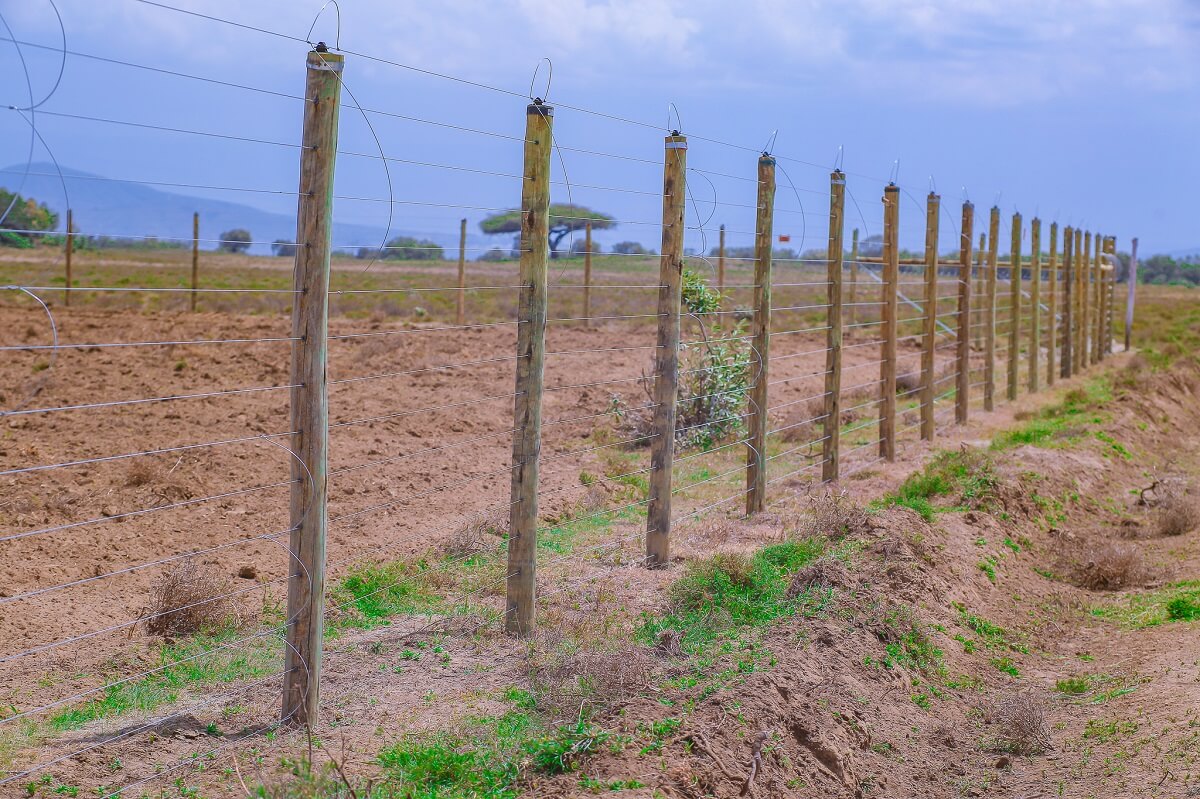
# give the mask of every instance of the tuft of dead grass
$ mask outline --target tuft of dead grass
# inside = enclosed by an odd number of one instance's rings
[[[618,647],[582,646],[565,652],[561,642],[551,636],[534,645],[534,653],[526,664],[536,708],[554,720],[559,721],[610,716],[622,705],[645,690],[650,684],[658,665],[648,650],[640,647]]]
[[[1158,490],[1158,498],[1155,509],[1156,523],[1159,534],[1166,536],[1179,536],[1200,527],[1200,504],[1188,493],[1186,483],[1182,480],[1165,480]]]
[[[443,555],[453,558],[466,558],[492,548],[492,539],[503,535],[508,530],[509,520],[507,508],[491,508],[477,514],[466,522],[463,526],[452,532],[441,548]]]
[[[849,537],[861,537],[871,532],[871,517],[863,507],[859,505],[844,491],[840,492],[831,490],[810,498],[809,512],[799,520],[796,532],[802,537],[824,537],[834,541]]]
[[[157,579],[151,589],[150,605],[147,610],[147,629],[150,634],[165,637],[186,635],[219,627],[228,622],[237,612],[229,594],[232,588],[228,582],[205,569],[191,558],[176,563]]]
[[[1019,692],[1003,697],[990,707],[985,709],[985,719],[996,728],[991,741],[991,748],[1020,755],[1033,755],[1043,753],[1053,748],[1049,730],[1045,720],[1044,701],[1030,692]]]
[[[848,587],[850,580],[848,570],[841,560],[831,555],[823,555],[800,569],[794,574],[787,590],[787,598],[793,599],[813,589],[827,590]]]
[[[1080,587],[1091,590],[1120,590],[1140,584],[1146,580],[1146,571],[1141,550],[1136,545],[1114,542],[1107,542],[1090,551],[1088,558],[1077,567],[1074,582]]]

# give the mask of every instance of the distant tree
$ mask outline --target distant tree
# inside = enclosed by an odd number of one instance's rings
[[[629,255],[646,255],[651,253],[643,245],[637,242],[629,241],[624,241],[613,244],[612,252],[616,254]]]
[[[277,239],[272,243],[271,247],[273,255],[280,257],[294,257],[298,250],[298,245],[285,239]]]
[[[609,215],[580,206],[568,204],[551,204],[549,210],[549,221],[548,242],[552,257],[557,257],[557,247],[564,237],[574,231],[583,230],[590,221],[594,230],[616,227],[616,221]],[[480,221],[480,228],[486,234],[491,235],[520,232],[522,221],[522,210],[513,210],[492,215]]]
[[[571,249],[572,254],[582,256],[587,250],[587,243],[586,238],[581,237],[576,239],[572,244]],[[593,240],[591,248],[591,252],[595,254],[603,252],[602,245]]]
[[[510,251],[499,247],[495,247],[479,255],[477,260],[483,262],[500,262],[513,260],[514,254]]]
[[[250,232],[245,229],[232,229],[221,234],[218,249],[222,251],[233,253],[241,253],[246,252],[249,248],[253,239]]]
[[[44,204],[0,188],[0,215],[8,209],[8,214],[0,224],[0,246],[31,247],[34,241],[27,234],[15,233],[10,231],[51,231],[57,226],[59,217]]]
[[[882,255],[883,247],[883,238],[882,234],[875,234],[867,237],[860,240],[859,255],[866,257],[878,257]]]
[[[387,241],[382,250],[374,248],[360,248],[355,256],[360,259],[403,260],[444,260],[444,248],[434,241],[405,236],[400,236]]]

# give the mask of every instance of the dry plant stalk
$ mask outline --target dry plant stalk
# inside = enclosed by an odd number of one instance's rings
[[[230,586],[228,582],[208,572],[190,558],[177,563],[167,570],[152,586],[146,627],[150,634],[164,637],[193,634],[204,629],[219,627],[237,613],[229,594]]]
[[[1022,692],[1010,695],[1000,700],[990,709],[988,720],[999,727],[992,744],[994,748],[1022,755],[1040,754],[1053,748],[1044,713],[1044,703],[1030,693]]]
[[[1146,574],[1141,551],[1137,546],[1112,542],[1107,542],[1095,549],[1089,558],[1076,569],[1075,581],[1080,587],[1091,590],[1121,590],[1144,582]]]

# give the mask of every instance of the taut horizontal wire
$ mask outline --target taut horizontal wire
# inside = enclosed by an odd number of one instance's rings
[[[0,411],[0,418],[57,412],[118,407],[153,403],[218,397],[289,389],[301,387],[300,383],[286,385],[255,387],[189,394],[172,395],[160,397],[110,401],[63,406],[7,411]]]

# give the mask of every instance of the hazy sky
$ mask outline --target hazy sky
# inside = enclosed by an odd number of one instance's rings
[[[828,173],[841,146],[855,202],[847,222],[878,233],[881,191],[898,158],[900,182],[910,195],[901,212],[904,243],[919,247],[931,174],[944,201],[942,248],[951,249],[964,189],[980,211],[998,201],[1006,217],[1014,211],[1118,235],[1123,250],[1136,234],[1145,252],[1200,250],[1197,135],[1200,124],[1200,4],[1189,0],[744,0],[735,4],[710,0],[341,0],[340,46],[348,50],[505,89],[516,96],[348,55],[341,150],[338,166],[338,195],[336,211],[340,220],[381,225],[387,221],[388,182],[378,155],[498,174],[389,162],[392,193],[396,228],[452,241],[461,215],[476,223],[487,210],[517,205],[525,102],[534,70],[544,56],[554,63],[549,99],[557,105],[554,197],[609,211],[623,223],[604,240],[634,239],[657,245],[663,132],[673,102],[691,141],[690,207],[688,246],[712,245],[717,224],[728,224],[731,244],[750,243],[756,153],[776,129],[781,172],[776,230],[820,248],[826,235]],[[296,99],[68,56],[61,84],[37,115],[37,128],[63,165],[112,177],[280,191],[284,194],[214,191],[206,194],[288,213],[295,208],[297,150],[302,105]],[[70,50],[291,95],[302,93],[306,44],[191,16],[135,0],[57,0]],[[323,0],[173,0],[172,5],[304,39]],[[60,35],[50,0],[0,0],[0,11],[17,39],[58,47]],[[0,41],[0,105],[29,106],[29,92],[13,44]],[[24,163],[30,131],[16,112],[0,112],[0,164]],[[35,102],[51,91],[60,68],[57,51],[24,48]],[[270,144],[166,132],[60,117],[57,112],[264,140]],[[338,38],[333,4],[318,21],[313,39]],[[383,116],[377,110],[470,130]],[[629,121],[562,108],[565,103]],[[543,64],[534,93],[541,95],[547,70]]]

